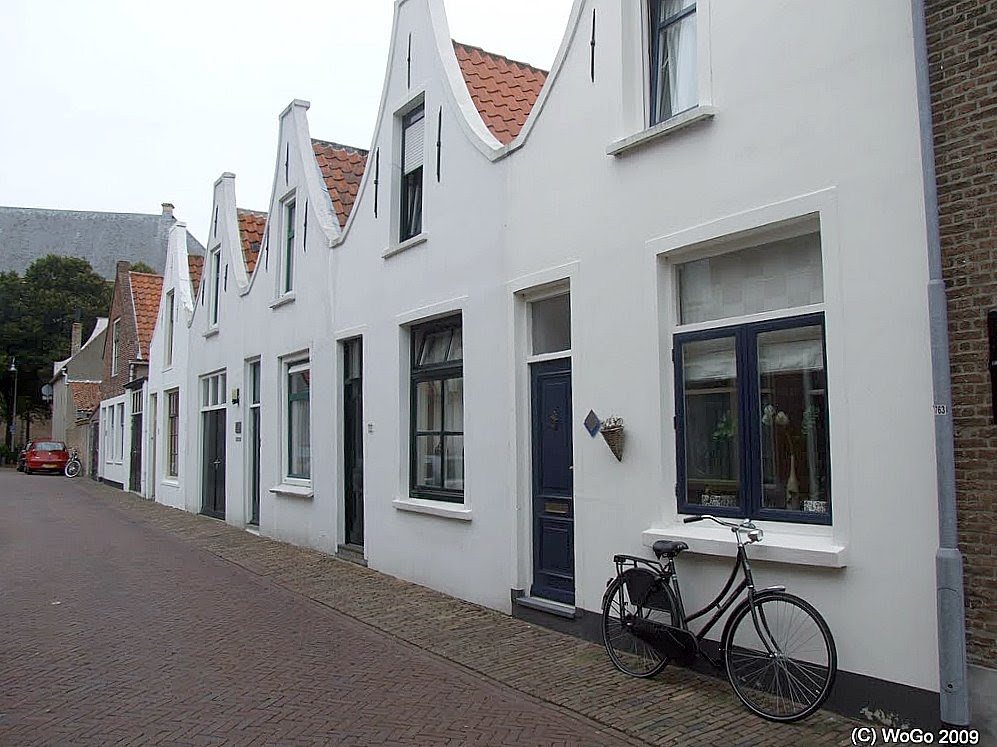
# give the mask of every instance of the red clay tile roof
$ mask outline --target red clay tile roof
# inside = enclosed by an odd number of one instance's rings
[[[344,227],[356,198],[360,183],[366,164],[368,151],[322,140],[312,139],[313,150],[339,220],[340,228]]]
[[[149,354],[149,346],[159,311],[159,307],[162,290],[163,280],[161,276],[135,272],[129,272],[132,297],[136,321],[141,359],[148,360]]]
[[[267,214],[262,212],[241,209],[237,209],[238,224],[244,259],[247,272],[251,275],[254,271],[261,248],[266,225]]]
[[[204,256],[194,255],[188,255],[188,267],[193,293],[195,297],[199,290],[199,286],[203,268],[204,260]]]
[[[503,144],[511,142],[519,133],[526,121],[546,80],[548,72],[525,63],[515,61],[479,48],[453,41],[454,50],[470,95],[484,122],[495,137]]]
[[[74,405],[75,410],[91,412],[99,405],[100,400],[100,384],[95,382],[69,382],[69,387]]]

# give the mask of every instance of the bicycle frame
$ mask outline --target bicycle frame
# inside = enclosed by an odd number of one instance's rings
[[[670,558],[664,569],[669,579],[669,585],[677,607],[677,616],[682,622],[682,627],[692,633],[689,624],[715,610],[713,615],[694,636],[701,655],[717,668],[723,668],[722,658],[717,660],[705,652],[700,645],[707,634],[743,594],[747,589],[753,623],[769,653],[773,654],[773,638],[763,614],[757,614],[754,602],[756,592],[750,563],[739,535],[736,561],[722,589],[712,600],[699,610],[687,615],[682,598],[674,558]],[[739,571],[744,575],[740,583],[732,590]]]

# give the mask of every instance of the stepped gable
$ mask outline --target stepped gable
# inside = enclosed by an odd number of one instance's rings
[[[344,227],[354,204],[366,165],[368,151],[327,141],[312,139],[313,151],[330,196],[340,224],[340,228]]]
[[[477,47],[453,41],[454,50],[470,95],[483,121],[495,137],[503,144],[511,142],[521,131],[546,81],[548,72],[523,62],[519,62]]]
[[[237,209],[238,226],[241,244],[247,273],[252,275],[258,260],[266,227],[267,213],[243,209]]]
[[[149,354],[149,347],[158,315],[163,282],[163,278],[158,275],[129,271],[129,278],[141,359],[148,360]]]

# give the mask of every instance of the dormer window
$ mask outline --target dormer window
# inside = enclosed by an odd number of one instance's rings
[[[696,0],[648,0],[649,20],[650,122],[652,126],[668,119],[699,104],[697,62]]]
[[[424,105],[420,105],[402,117],[402,129],[401,160],[402,164],[401,187],[400,241],[404,241],[422,233],[423,160],[424,148]]]

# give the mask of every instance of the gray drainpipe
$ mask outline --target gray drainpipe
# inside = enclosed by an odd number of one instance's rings
[[[926,225],[929,271],[928,298],[935,419],[935,437],[939,527],[939,546],[936,553],[936,581],[941,720],[947,724],[968,725],[970,720],[965,641],[965,617],[962,556],[958,548],[952,410],[946,298],[942,268],[933,136],[924,0],[911,0]]]

